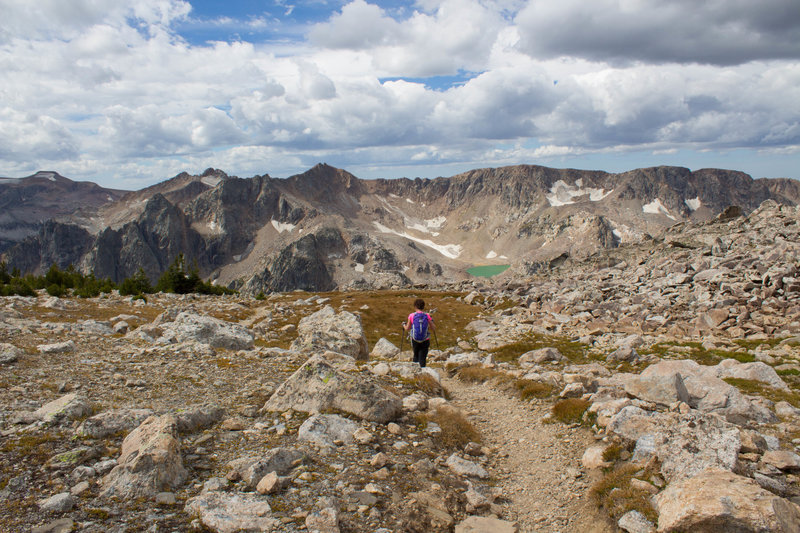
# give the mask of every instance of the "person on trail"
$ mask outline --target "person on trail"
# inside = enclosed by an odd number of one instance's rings
[[[411,341],[413,352],[413,362],[419,363],[420,367],[425,367],[430,344],[430,338],[429,329],[434,329],[433,319],[429,313],[424,312],[425,302],[421,299],[416,299],[414,303],[415,311],[408,316],[408,321],[403,325],[404,331],[411,331]]]

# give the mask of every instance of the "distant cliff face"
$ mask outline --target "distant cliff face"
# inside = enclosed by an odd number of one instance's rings
[[[480,264],[513,264],[529,272],[568,260],[588,259],[601,250],[643,241],[682,221],[711,219],[729,205],[738,205],[747,213],[767,199],[793,204],[800,200],[800,187],[792,180],[754,180],[742,172],[713,169],[694,171],[679,167],[645,168],[617,174],[525,165],[474,170],[445,179],[361,180],[343,170],[321,164],[304,173],[282,180],[264,175],[242,180],[211,168],[199,176],[183,174],[147,189],[114,196],[106,204],[92,205],[92,218],[80,204],[69,220],[59,211],[60,223],[14,220],[17,224],[30,224],[38,231],[5,250],[8,263],[25,271],[46,270],[53,261],[63,267],[72,263],[84,270],[119,281],[142,269],[155,281],[180,252],[199,267],[202,275],[250,293],[299,289],[322,291],[338,288],[391,288],[417,284],[438,285],[467,278],[466,268]],[[21,189],[1,189],[6,204]]]
[[[79,210],[90,211],[119,200],[126,191],[103,188],[96,184],[87,182],[75,182],[64,177],[55,172],[46,172],[42,171],[28,177],[16,179],[0,178],[0,253],[29,236],[35,235],[46,221],[70,215]]]

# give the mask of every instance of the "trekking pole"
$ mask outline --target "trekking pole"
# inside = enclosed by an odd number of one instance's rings
[[[402,324],[401,327],[401,335],[400,352],[402,353],[403,344],[405,337],[405,329]]]
[[[433,335],[436,342],[436,348],[439,352],[440,350],[438,340],[435,329],[432,329]]]

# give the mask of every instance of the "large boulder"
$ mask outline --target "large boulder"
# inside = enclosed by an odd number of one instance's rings
[[[686,531],[699,532],[750,532],[797,533],[800,529],[800,507],[763,489],[753,480],[723,470],[707,469],[695,476],[669,485],[666,489],[654,498],[659,513],[658,532]]]
[[[161,335],[157,342],[164,343],[195,342],[209,345],[216,348],[224,348],[232,350],[252,349],[254,345],[254,335],[246,328],[237,324],[230,323],[208,316],[189,311],[177,313],[173,322],[160,323]]]
[[[636,398],[656,403],[663,406],[667,406],[679,401],[688,403],[690,399],[682,378],[679,373],[664,375],[632,375],[624,380],[624,388],[626,393]]]
[[[375,345],[372,350],[370,354],[372,357],[383,358],[390,358],[394,357],[400,353],[399,348],[385,338],[381,337]]]
[[[333,360],[340,356],[330,353],[313,356],[280,386],[264,405],[263,411],[285,411],[291,409],[298,411],[315,413],[330,410],[337,410],[349,413],[361,419],[384,424],[400,415],[402,408],[402,400],[392,393],[384,389],[370,376],[362,373],[354,374],[344,372],[337,369]]]
[[[607,430],[635,442],[634,459],[644,462],[655,456],[661,463],[661,470],[665,478],[671,482],[691,477],[710,467],[731,471],[736,465],[741,446],[740,429],[718,416],[691,411],[685,414],[669,412],[665,413],[656,413],[645,411],[633,405],[624,408],[611,419]]]
[[[187,478],[187,473],[183,466],[178,437],[177,421],[173,415],[163,415],[159,417],[151,416],[127,436],[123,442],[120,457],[117,465],[102,481],[103,490],[102,495],[106,497],[117,497],[122,499],[151,498],[166,488],[176,488]]]
[[[297,328],[298,336],[291,346],[293,350],[304,351],[321,351],[328,350],[352,356],[357,360],[367,360],[369,356],[368,345],[361,322],[360,317],[345,310],[337,314],[331,306],[327,305],[320,310],[301,319]]]

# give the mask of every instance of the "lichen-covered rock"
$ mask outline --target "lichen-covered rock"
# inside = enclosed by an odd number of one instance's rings
[[[328,350],[351,356],[358,360],[367,360],[369,356],[369,350],[360,317],[347,311],[341,311],[338,315],[330,305],[327,305],[320,310],[301,319],[297,327],[298,337],[292,344],[292,349],[303,351],[321,351]]]
[[[16,346],[6,343],[0,343],[0,365],[10,364],[15,362],[23,355],[24,351]]]
[[[151,498],[166,488],[176,488],[186,479],[187,473],[183,466],[178,437],[177,421],[173,415],[163,415],[159,417],[152,416],[147,419],[124,439],[117,466],[102,480],[102,496],[129,499],[140,497]]]
[[[284,411],[290,409],[306,412],[318,412],[335,409],[349,413],[361,419],[381,423],[391,421],[401,413],[402,403],[400,398],[383,388],[371,376],[364,374],[352,374],[340,371],[329,361],[324,353],[312,357],[281,385],[263,406],[264,411]]]

